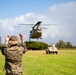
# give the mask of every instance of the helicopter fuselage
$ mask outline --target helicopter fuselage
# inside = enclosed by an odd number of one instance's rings
[[[31,29],[30,34],[30,38],[40,38],[42,35],[42,30],[40,29],[41,30],[37,29],[35,29],[32,31]]]

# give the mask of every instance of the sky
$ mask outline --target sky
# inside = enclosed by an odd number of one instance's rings
[[[17,35],[19,38],[19,35],[20,33],[24,35],[25,41],[28,41],[29,39],[29,33],[31,29],[31,26],[21,26],[20,28],[14,27],[19,25],[18,24],[22,23],[23,24],[32,24],[30,23],[34,24],[38,22],[38,21],[42,21],[42,24],[51,24],[51,26],[47,26],[48,29],[45,30],[44,28],[42,31],[42,39],[38,40],[44,42],[45,42],[49,44],[58,42],[60,40],[64,40],[66,42],[70,42],[74,45],[76,46],[76,41],[75,43],[76,37],[76,20],[75,22],[76,18],[76,0],[0,0],[0,35],[2,38],[2,43],[4,43],[5,39],[6,36],[8,35],[12,36],[10,35]],[[55,24],[57,25],[52,25]]]

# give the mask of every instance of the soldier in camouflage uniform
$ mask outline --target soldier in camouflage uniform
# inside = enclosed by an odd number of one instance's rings
[[[26,45],[24,42],[24,36],[23,38],[22,34],[20,34],[21,44],[22,45],[19,44],[18,37],[17,36],[13,36],[9,37],[11,36],[6,36],[5,40],[4,49],[0,51],[2,52],[2,53],[5,57],[5,64],[4,68],[6,73],[5,75],[22,75],[23,69],[22,64],[22,60],[23,52],[24,54],[27,50]]]

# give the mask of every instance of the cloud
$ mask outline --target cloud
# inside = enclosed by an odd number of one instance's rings
[[[74,43],[76,36],[75,38],[76,34],[75,31],[76,33],[76,20],[75,22],[76,18],[76,12],[75,14],[76,10],[76,2],[68,2],[70,3],[66,3],[56,4],[50,7],[49,7],[48,11],[49,13],[47,15],[48,18],[52,19],[53,22],[58,24],[58,26],[56,28],[56,32],[52,32],[55,34],[55,38],[58,40],[57,38],[62,39],[64,39],[66,41],[70,41],[74,44],[76,44],[75,41]]]
[[[45,40],[47,43],[51,43],[47,40],[52,40],[52,38],[54,42],[60,40],[58,39],[63,39],[68,41],[71,40],[71,42],[75,43],[74,42],[76,34],[75,31],[76,33],[76,20],[75,22],[76,18],[76,2],[68,2],[70,3],[66,3],[54,4],[54,5],[49,7],[46,13],[47,14],[41,15],[43,14],[37,14],[33,12],[30,12],[26,14],[22,15],[18,16],[20,17],[11,18],[13,19],[9,18],[1,20],[0,21],[0,30],[1,34],[0,36],[3,36],[4,39],[4,36],[9,35],[7,34],[14,35],[18,35],[19,33],[23,33],[21,34],[25,35],[25,40],[27,40],[29,36],[29,31],[30,31],[28,27],[27,26],[19,27],[21,28],[17,28],[13,27],[18,25],[17,24],[23,23],[28,24],[26,23],[31,24],[31,23],[34,24],[39,21],[40,21],[44,22],[42,24],[46,23],[46,24],[50,23],[48,24],[56,24],[58,25],[47,26],[48,29],[47,30],[43,30],[43,34],[42,38],[44,38],[41,40]],[[73,37],[73,41],[72,39]]]
[[[51,7],[50,6],[48,13],[49,11],[48,17],[51,18],[52,18],[53,22],[57,23],[58,24],[57,29],[59,33],[58,34],[56,33],[58,35],[64,37],[62,36],[66,36],[63,38],[67,38],[67,35],[69,37],[73,37],[71,36],[76,35],[76,33],[74,33],[76,30],[75,31],[76,25],[76,20],[75,22],[76,18],[76,12],[75,14],[76,10],[76,2],[68,2],[70,3],[66,3],[56,4]]]

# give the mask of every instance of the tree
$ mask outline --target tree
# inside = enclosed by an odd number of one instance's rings
[[[73,47],[71,43],[70,42],[66,42],[66,48],[72,48]]]
[[[62,40],[58,40],[60,41],[56,43],[56,46],[59,48],[65,48],[66,47],[66,43]]]

